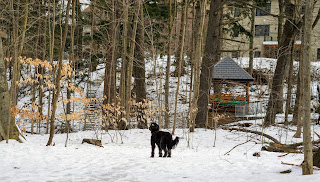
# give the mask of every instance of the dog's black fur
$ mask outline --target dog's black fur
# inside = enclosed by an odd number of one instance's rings
[[[173,140],[172,141],[172,136],[169,132],[159,131],[159,125],[155,123],[151,123],[149,127],[149,131],[150,130],[152,134],[151,139],[151,147],[152,145],[151,157],[155,157],[154,156],[155,145],[157,144],[159,151],[159,157],[171,157],[171,149],[174,149],[177,145],[179,142],[179,137],[177,137]],[[162,155],[162,149],[165,152],[163,156]]]

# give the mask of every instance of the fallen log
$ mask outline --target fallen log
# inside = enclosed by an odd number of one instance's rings
[[[102,144],[101,140],[93,139],[84,139],[82,140],[82,144],[85,143],[86,143],[94,145],[101,147],[103,147]]]
[[[263,150],[271,152],[287,153],[302,153],[302,152],[297,150],[297,147],[291,147],[287,145],[279,144],[270,143],[270,145],[268,146],[263,146],[262,149]]]

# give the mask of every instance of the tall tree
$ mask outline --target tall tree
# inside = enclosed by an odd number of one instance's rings
[[[144,58],[145,58],[144,54],[145,50],[144,39],[145,30],[144,23],[144,17],[143,6],[141,6],[140,9],[139,20],[137,29],[136,46],[135,56],[134,67],[135,86],[136,90],[135,92],[136,94],[136,102],[143,102],[146,98],[145,76],[145,63]]]
[[[182,75],[184,75],[186,71],[185,72],[184,61],[184,54],[182,54],[180,53],[182,49],[181,50],[182,44],[182,42],[185,41],[183,37],[183,24],[185,20],[185,17],[187,20],[188,16],[188,12],[186,12],[185,13],[184,8],[186,1],[184,0],[182,0],[180,4],[181,4],[181,14],[180,27],[180,31],[178,37],[179,37],[177,41],[178,43],[178,47],[175,55],[176,59],[175,64],[175,71],[173,73],[174,76],[177,77],[178,77],[178,75],[179,69],[181,70],[180,73]],[[183,56],[181,65],[179,62],[179,60],[181,60],[180,56],[182,55]],[[178,68],[179,64],[182,67],[180,68]]]
[[[203,48],[202,44],[203,42],[203,30],[205,18],[207,0],[198,0],[196,6],[196,17],[194,30],[193,35],[193,40],[194,44],[193,55],[194,73],[193,80],[193,95],[192,102],[189,113],[189,128],[191,132],[193,132],[195,127],[195,120],[197,113],[198,109],[198,105],[197,104],[199,96],[200,76],[201,59],[201,55]]]
[[[136,44],[136,39],[138,23],[139,14],[141,4],[141,0],[139,0],[139,1],[135,3],[135,7],[136,11],[135,10],[134,20],[130,42],[130,51],[128,57],[128,62],[127,69],[126,74],[127,72],[126,85],[126,103],[127,103],[131,101],[131,93],[132,77],[133,63],[135,50]],[[130,113],[130,107],[126,104],[126,117],[128,122],[129,120],[129,115],[130,117],[129,111]]]
[[[169,105],[169,97],[170,93],[169,88],[170,68],[171,64],[171,53],[172,35],[173,35],[172,28],[173,17],[172,14],[172,0],[169,0],[169,17],[168,34],[168,40],[169,38],[168,45],[168,52],[166,68],[165,84],[164,88],[165,90],[165,121],[164,128],[168,128],[169,126],[169,114],[170,110]]]
[[[5,35],[0,29],[0,141],[4,140],[13,139],[17,140],[17,141],[21,142],[20,138],[19,137],[20,133],[15,123],[15,118],[11,116],[10,101],[10,97],[8,88],[7,77],[7,70],[5,69],[4,58],[3,49],[2,38],[6,36]]]
[[[67,6],[66,9],[66,15],[64,25],[63,39],[61,41],[59,53],[58,67],[57,74],[55,80],[55,87],[53,95],[52,104],[52,108],[50,122],[50,135],[48,140],[47,145],[48,146],[52,145],[52,141],[54,136],[55,124],[54,126],[55,120],[55,116],[57,105],[57,103],[61,89],[61,83],[60,83],[62,75],[62,63],[64,52],[66,40],[68,32],[68,31],[69,11],[71,3],[72,0],[68,0]]]
[[[249,67],[248,72],[251,76],[253,72],[253,63],[254,53],[253,46],[255,30],[255,14],[256,10],[253,6],[251,9],[251,15],[250,17],[251,21],[250,34],[249,41],[250,39],[249,46]],[[255,5],[255,4],[254,0],[252,3]]]
[[[269,99],[267,108],[267,112],[264,123],[265,126],[270,126],[270,125],[275,123],[275,119],[277,111],[277,105],[278,101],[282,99],[283,97],[284,96],[280,95],[282,87],[284,74],[285,70],[284,69],[286,66],[288,61],[287,60],[288,55],[291,49],[292,43],[294,38],[297,34],[297,26],[292,22],[294,22],[295,4],[290,0],[285,0],[285,12],[286,18],[287,18],[285,22],[281,40],[280,39],[279,46],[279,57],[277,63],[276,68],[272,82],[272,87]]]
[[[303,47],[303,58],[302,62],[303,81],[301,86],[305,89],[303,93],[304,106],[303,109],[303,134],[304,156],[304,160],[302,164],[302,174],[304,175],[313,174],[313,164],[312,151],[311,132],[310,121],[311,123],[310,116],[310,100],[311,96],[310,89],[311,75],[310,68],[312,56],[311,51],[311,47],[312,25],[312,12],[314,1],[312,0],[306,0],[305,17],[304,24]]]
[[[220,40],[221,28],[222,10],[223,4],[222,0],[211,0],[210,8],[209,17],[208,27],[206,40],[204,53],[202,61],[201,69],[200,82],[199,92],[198,107],[198,111],[195,122],[196,126],[201,128],[205,127],[207,122],[208,108],[207,109],[209,99],[210,89],[211,84],[212,80],[213,72],[214,65],[220,60],[220,51],[221,45]]]
[[[182,18],[183,20],[181,28],[182,28],[182,33],[181,40],[182,38],[179,54],[180,52],[178,63],[178,70],[177,74],[178,78],[177,87],[175,97],[175,107],[174,118],[172,134],[174,135],[176,126],[177,114],[177,103],[179,91],[180,81],[181,71],[181,67],[184,57],[183,58],[184,52],[185,37],[186,27],[187,18],[188,4],[189,4],[188,0],[184,0],[183,15],[184,17]]]
[[[122,59],[121,66],[120,85],[120,91],[121,107],[125,108],[125,111],[127,107],[126,96],[126,81],[128,58],[128,49],[127,51],[128,45],[128,24],[129,15],[128,11],[129,7],[129,3],[128,0],[123,0],[122,3],[123,12],[122,15],[123,16],[122,19],[123,28],[122,35]],[[127,118],[128,120],[128,115]]]
[[[142,105],[146,100],[146,96],[145,75],[145,64],[144,57],[145,59],[144,53],[145,49],[144,40],[145,29],[144,24],[144,17],[143,6],[140,6],[139,15],[139,20],[137,28],[137,32],[136,43],[135,41],[136,46],[134,66],[133,71],[134,69],[134,74],[133,74],[135,83],[136,103],[141,103],[137,106],[141,108],[139,109],[144,109]],[[140,121],[138,121],[138,128],[147,128],[147,121],[146,121],[141,118],[144,118],[142,112],[137,113],[139,114]],[[161,122],[159,120],[159,126]]]

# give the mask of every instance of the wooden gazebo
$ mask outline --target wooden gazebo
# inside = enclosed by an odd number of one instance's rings
[[[238,95],[218,93],[215,93],[210,96],[209,103],[212,104],[212,109],[217,112],[235,112],[236,106],[240,105],[244,105],[249,106],[250,99],[249,90],[250,85],[253,81],[253,77],[242,68],[233,60],[229,57],[225,57],[215,65],[213,75],[212,81],[217,83],[221,83],[221,84],[233,82],[245,84],[246,91],[246,95]]]

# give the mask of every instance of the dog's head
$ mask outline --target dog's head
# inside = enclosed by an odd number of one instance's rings
[[[159,131],[159,125],[155,123],[151,123],[149,127],[149,130],[152,132],[150,133],[157,131]]]

